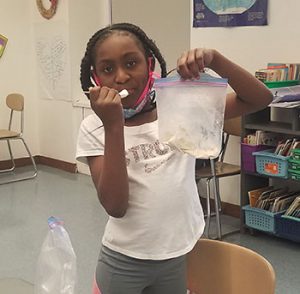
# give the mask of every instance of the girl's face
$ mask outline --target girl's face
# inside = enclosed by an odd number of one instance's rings
[[[138,46],[137,41],[133,35],[122,32],[114,33],[103,41],[99,42],[95,49],[95,67],[96,73],[101,82],[101,86],[106,86],[114,89],[119,92],[124,89],[128,90],[129,94],[127,98],[121,100],[124,107],[131,107],[140,96],[146,85],[148,78],[148,63],[146,59],[144,51]]]

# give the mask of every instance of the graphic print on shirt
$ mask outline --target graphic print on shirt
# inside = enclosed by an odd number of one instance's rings
[[[175,153],[174,151],[177,150],[175,147],[162,143],[157,140],[153,143],[149,143],[141,144],[132,147],[127,150],[126,155],[126,160],[127,166],[134,163],[139,163],[139,162],[154,158],[161,157],[161,160],[157,162],[157,161],[153,164],[145,163],[144,168],[145,173],[151,173],[157,169],[169,160]]]

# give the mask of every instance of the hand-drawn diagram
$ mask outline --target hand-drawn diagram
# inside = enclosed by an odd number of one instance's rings
[[[49,82],[49,87],[50,85],[52,90],[55,90],[57,83],[62,76],[64,72],[66,64],[65,56],[66,46],[63,40],[59,36],[55,36],[50,42],[41,39],[37,41],[36,48],[37,55],[40,67],[44,75]]]
[[[57,99],[71,101],[70,92],[70,75],[69,56],[67,39],[63,33],[62,28],[49,30],[49,28],[45,32],[42,27],[36,28],[36,41],[35,43],[37,60],[39,73],[40,95],[41,98],[52,99]]]

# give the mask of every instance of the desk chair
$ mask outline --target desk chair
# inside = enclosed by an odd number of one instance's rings
[[[207,209],[206,218],[206,233],[209,238],[210,219],[212,215],[216,217],[217,233],[217,238],[220,239],[222,238],[221,224],[220,218],[221,208],[221,201],[219,187],[219,179],[226,177],[240,174],[240,166],[224,162],[224,158],[230,135],[241,136],[241,117],[238,117],[224,121],[224,133],[223,144],[221,152],[217,160],[210,159],[208,164],[199,166],[198,167],[196,163],[196,179],[197,185],[201,179],[206,179],[206,211]],[[215,211],[213,214],[211,211],[210,204],[210,200],[214,194],[214,201]],[[211,181],[213,184],[213,193],[211,193]]]
[[[6,141],[7,143],[10,156],[11,166],[10,168],[0,170],[0,175],[6,173],[15,171],[15,163],[13,155],[10,140],[20,140],[22,141],[31,161],[33,168],[33,173],[32,175],[20,177],[3,181],[0,182],[2,184],[14,182],[22,180],[31,179],[37,176],[37,169],[34,158],[31,154],[29,149],[23,137],[24,121],[24,98],[21,94],[13,93],[6,96],[6,103],[10,110],[10,116],[8,125],[8,129],[0,129],[0,141]],[[20,126],[18,131],[12,129],[13,125],[14,111],[20,112]]]
[[[200,239],[196,244],[194,248],[187,256],[187,287],[191,294],[264,294],[275,294],[275,274],[272,265],[261,255],[247,248],[238,245],[216,240]]]

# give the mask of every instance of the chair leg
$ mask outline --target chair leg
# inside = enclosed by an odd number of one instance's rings
[[[210,159],[211,167],[211,171],[213,176],[212,178],[213,182],[214,196],[215,210],[216,218],[217,236],[217,237],[220,241],[222,237],[221,229],[220,210],[219,202],[220,197],[218,193],[218,187],[216,175],[215,168],[215,164],[214,159]]]
[[[220,210],[219,201],[219,197],[217,193],[217,190],[215,189],[214,197],[216,218],[217,234],[217,239],[221,240],[222,238],[221,222],[220,217]]]
[[[215,175],[215,170],[214,161],[212,164],[212,171],[213,177],[209,178],[206,179],[206,216],[205,214],[206,220],[206,234],[207,238],[211,238],[209,237],[211,218],[213,216],[217,217],[216,218],[217,235],[217,239],[221,240],[222,236],[221,229],[221,221],[220,219],[221,205],[219,205],[220,201],[217,179]],[[213,180],[213,191],[214,197],[215,211],[214,214],[211,210],[210,204],[211,194],[211,180]]]
[[[0,174],[1,173],[11,172],[14,171],[15,167],[15,164],[14,159],[12,153],[11,146],[9,140],[7,140],[8,148],[10,156],[11,164],[12,162],[12,167],[7,169],[0,170]]]
[[[207,179],[206,182],[206,210],[207,208],[206,217],[206,235],[208,239],[209,237],[210,220],[211,216],[210,201],[210,179]]]
[[[30,158],[34,169],[34,174],[30,177],[33,178],[37,176],[37,169],[35,161],[26,143],[22,137],[21,139],[25,147]]]
[[[4,181],[5,182],[0,182],[0,185],[24,180],[32,179],[36,177],[37,175],[37,169],[35,161],[26,143],[23,138],[19,137],[18,139],[21,139],[28,154],[30,158],[31,162],[33,166],[34,171],[32,175],[24,177],[16,178]],[[12,161],[14,166],[16,166],[15,165],[12,153],[10,143],[9,145],[9,150]]]
[[[216,178],[216,185],[218,200],[219,210],[220,214],[222,212],[222,208],[220,195],[219,184],[219,178]]]

